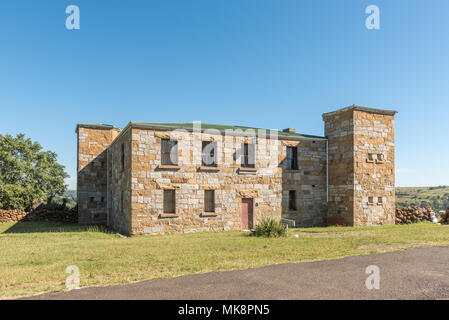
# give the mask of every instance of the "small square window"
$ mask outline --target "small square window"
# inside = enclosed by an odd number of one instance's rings
[[[378,197],[378,204],[383,204],[383,197]]]
[[[384,162],[384,155],[382,154],[377,154],[376,162],[380,163]]]
[[[371,196],[369,197],[368,198],[368,204],[373,204],[374,202],[374,198],[375,197]]]
[[[367,162],[374,162],[375,160],[375,154],[371,153],[369,153],[368,156]]]

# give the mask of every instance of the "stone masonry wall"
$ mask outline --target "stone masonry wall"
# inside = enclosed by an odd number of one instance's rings
[[[394,116],[360,111],[354,111],[354,159],[355,163],[354,170],[355,174],[354,215],[354,226],[395,224],[395,194],[394,137]],[[382,155],[383,160],[369,160],[369,153],[376,155]],[[369,200],[372,196],[372,202]]]
[[[238,161],[231,161],[230,165],[223,165],[226,156],[237,152],[232,147],[238,146],[249,138],[216,134],[208,135],[190,132],[176,133],[179,152],[179,169],[171,169],[161,168],[161,138],[170,138],[170,132],[144,129],[132,129],[132,184],[131,188],[132,224],[132,234],[185,232],[223,230],[241,230],[241,198],[254,198],[254,221],[255,225],[264,216],[279,218],[284,215],[305,225],[319,224],[326,211],[322,201],[325,197],[323,170],[325,163],[325,145],[321,142],[312,144],[310,140],[299,141],[299,161],[301,168],[295,172],[285,172],[282,167],[286,145],[281,141],[266,139],[257,139],[258,148],[274,149],[279,152],[271,154],[256,152],[256,173],[250,174],[240,174]],[[215,140],[222,149],[227,151],[219,161],[218,171],[202,170],[200,164],[194,162],[195,156],[201,156],[201,144],[202,140]],[[163,189],[176,189],[176,215],[168,216],[163,213]],[[282,204],[286,202],[285,186],[297,189],[298,210],[294,212],[283,211]],[[204,190],[215,190],[215,214],[204,213]]]
[[[341,113],[334,113],[327,115],[322,115],[325,122],[325,134],[328,138],[328,151],[329,189],[328,218],[339,219],[343,219],[347,225],[353,225],[354,191],[354,171],[353,126],[352,111]]]
[[[343,218],[348,225],[362,226],[371,225],[394,224],[395,197],[394,188],[394,111],[371,109],[353,106],[323,115],[325,123],[325,133],[329,140],[329,218]]]
[[[111,228],[123,234],[130,235],[131,231],[131,167],[132,163],[131,152],[131,130],[122,133],[111,145],[108,149],[108,173],[109,177],[108,200],[109,219],[108,224]],[[124,157],[124,169],[122,166],[122,147],[123,145]]]
[[[77,126],[78,140],[78,154],[77,163],[78,167],[77,184],[78,222],[82,224],[99,223],[106,224],[106,190],[107,186],[106,165],[106,149],[119,133],[119,130],[109,126],[84,126]]]

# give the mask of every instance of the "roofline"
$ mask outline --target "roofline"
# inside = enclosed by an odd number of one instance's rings
[[[363,106],[352,105],[347,107],[334,111],[322,114],[322,118],[329,116],[349,111],[361,111],[365,112],[370,113],[380,114],[393,116],[398,113],[397,111],[393,110],[389,110],[374,108],[365,107]]]
[[[140,129],[160,130],[164,131],[179,130],[185,130],[193,133],[193,128],[175,127],[177,126],[162,125],[138,122],[131,122],[122,130],[125,131],[128,127]],[[325,141],[328,140],[327,137],[310,135],[300,134],[296,133],[296,135],[284,135],[281,131],[272,129],[278,133],[278,139],[283,140],[294,140],[294,141],[306,139],[311,140],[321,140]],[[230,128],[228,129],[216,129],[210,128],[212,129],[201,129],[201,133],[207,130],[212,130],[219,131],[223,136],[227,130],[234,130]],[[241,127],[243,132],[249,129],[257,131],[258,130],[270,131],[270,129],[266,129],[250,128]],[[238,136],[248,136],[237,132],[233,135]],[[271,139],[269,134],[265,137],[268,139]]]
[[[78,129],[81,128],[97,129],[102,130],[116,130],[121,131],[121,128],[116,127],[112,125],[106,124],[100,124],[82,123],[78,123],[76,126],[75,132],[78,133]]]

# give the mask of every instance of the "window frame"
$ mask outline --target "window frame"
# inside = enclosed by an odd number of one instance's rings
[[[215,213],[215,190],[204,190],[204,212],[208,214]],[[211,198],[208,198],[208,195],[211,195]]]
[[[176,190],[174,189],[164,189],[163,192],[163,214],[175,214],[176,212]],[[171,194],[171,199],[170,208],[167,207],[168,202],[167,198],[167,194]],[[171,209],[173,210],[168,210]]]
[[[170,139],[166,139],[162,138],[161,141],[161,165],[176,166],[178,166],[179,161],[178,154],[178,141],[176,140]],[[173,147],[174,148],[176,148],[176,162],[172,162],[171,155]]]
[[[289,190],[288,197],[288,211],[297,211],[296,196],[296,190]]]
[[[216,141],[202,141],[202,148],[201,159],[201,163],[203,167],[216,167],[218,166],[217,159],[217,145]],[[206,147],[211,144],[215,145],[211,151],[211,155],[213,151],[213,163],[209,164],[206,164],[204,160],[205,155],[204,151],[205,147]]]
[[[286,149],[286,169],[289,170],[298,170],[298,147],[296,146],[287,146]],[[291,157],[289,157],[289,150],[291,150]]]
[[[243,168],[255,168],[256,158],[256,144],[254,143],[243,143],[242,146],[243,151],[241,155],[241,161],[240,166]],[[253,160],[254,160],[252,164],[250,162],[250,151],[252,148],[252,154]]]

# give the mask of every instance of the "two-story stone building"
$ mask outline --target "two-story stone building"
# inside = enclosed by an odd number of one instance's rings
[[[130,122],[123,130],[109,125],[78,124],[76,130],[78,137],[78,173],[77,186],[79,223],[103,223],[124,234],[162,233],[251,229],[264,215],[282,219],[300,226],[316,226],[332,223],[361,226],[362,225],[394,224],[394,119],[395,111],[350,106],[324,115],[325,133],[323,137],[300,134],[291,128],[280,131],[231,126],[191,123],[142,123]]]

